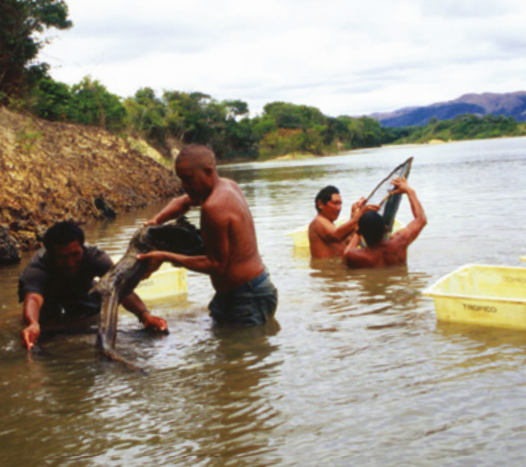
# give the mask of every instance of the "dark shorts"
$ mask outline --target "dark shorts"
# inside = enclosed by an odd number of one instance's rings
[[[265,323],[274,316],[277,307],[278,299],[277,289],[271,281],[268,272],[265,272],[243,285],[231,291],[224,293],[217,292],[210,303],[209,306],[211,316],[217,323],[240,326],[254,326],[261,325]]]

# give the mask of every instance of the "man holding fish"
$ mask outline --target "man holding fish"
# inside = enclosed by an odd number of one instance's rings
[[[148,269],[146,277],[160,267],[165,260],[193,271],[209,275],[213,286],[216,292],[209,306],[212,317],[216,323],[238,326],[252,326],[266,323],[274,316],[277,306],[277,290],[273,284],[259,254],[254,223],[252,216],[241,189],[234,181],[220,177],[216,168],[216,159],[212,150],[203,145],[191,144],[180,151],[175,164],[176,172],[182,184],[185,194],[169,202],[166,207],[150,220],[146,221],[144,225],[160,225],[171,219],[177,218],[196,206],[201,208],[201,231],[205,247],[205,255],[190,256],[162,251],[155,251],[137,256],[138,259],[148,261]]]
[[[410,187],[406,179],[401,177],[396,177],[390,182],[395,188],[392,194],[406,194],[409,200],[414,219],[404,228],[392,234],[388,240],[383,239],[387,229],[383,219],[377,212],[370,211],[366,213],[359,219],[357,232],[345,249],[343,256],[348,267],[357,269],[366,268],[381,268],[393,266],[403,266],[407,264],[407,251],[409,246],[419,235],[427,223],[427,217],[414,189]],[[365,248],[359,248],[360,236],[364,239],[366,244]]]

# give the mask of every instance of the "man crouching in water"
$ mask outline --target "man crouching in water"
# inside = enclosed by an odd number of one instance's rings
[[[351,218],[339,226],[335,226],[335,222],[338,218],[342,209],[342,198],[339,191],[335,186],[329,185],[322,189],[317,195],[315,199],[315,207],[318,213],[309,226],[308,232],[311,258],[321,258],[340,257],[351,238],[352,234],[356,232],[359,218],[365,212],[369,210],[378,210],[379,206],[365,205],[366,199],[362,196],[352,207],[351,214]]]
[[[404,178],[396,177],[391,182],[397,189],[392,193],[407,193],[414,218],[405,228],[393,234],[388,240],[383,240],[386,232],[386,227],[382,217],[376,212],[367,212],[358,220],[358,233],[351,240],[344,252],[344,260],[349,268],[380,268],[407,264],[407,250],[410,244],[416,239],[427,223],[427,219],[422,206],[415,193]],[[366,248],[357,248],[361,235],[367,244]]]
[[[84,231],[73,222],[64,221],[56,223],[47,230],[43,239],[44,247],[35,254],[21,275],[19,283],[19,296],[23,304],[23,318],[27,325],[22,331],[22,345],[28,349],[34,348],[41,333],[41,326],[44,331],[88,330],[94,323],[93,318],[100,314],[100,300],[89,295],[90,289],[95,285],[94,278],[104,276],[113,266],[112,260],[106,253],[95,246],[86,244]],[[138,295],[132,293],[122,300],[123,306],[137,317],[145,328],[156,331],[167,331],[167,325],[165,320],[150,313]]]
[[[138,259],[149,261],[147,276],[158,268],[165,260],[196,272],[208,274],[216,292],[209,306],[212,317],[217,323],[244,326],[262,325],[274,316],[277,305],[277,290],[272,283],[264,266],[258,250],[254,222],[248,206],[242,192],[236,183],[231,180],[219,177],[217,172],[215,155],[209,148],[194,143],[182,149],[176,160],[175,169],[186,194],[174,199],[145,225],[158,225],[186,213],[193,206],[201,206],[200,224],[205,248],[205,256],[189,256],[159,251],[138,255]]]

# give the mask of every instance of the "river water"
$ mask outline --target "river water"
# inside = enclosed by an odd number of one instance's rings
[[[522,266],[518,256],[526,254],[524,216],[526,160],[526,138],[517,138],[426,146],[371,149],[333,157],[295,161],[239,164],[220,168],[222,174],[238,181],[247,198],[255,219],[261,253],[280,294],[276,326],[247,330],[218,330],[213,327],[206,310],[213,291],[206,277],[189,273],[189,291],[185,298],[153,307],[152,311],[168,319],[171,335],[152,336],[140,331],[136,319],[127,313],[121,315],[117,345],[120,353],[147,370],[147,377],[95,358],[93,335],[64,336],[45,342],[37,352],[27,353],[20,346],[21,308],[16,299],[17,278],[30,255],[18,266],[1,269],[2,329],[0,333],[0,466],[248,466],[523,466],[526,458],[526,336],[523,332],[437,323],[432,300],[422,296],[422,290],[443,275],[466,263]],[[357,197],[368,193],[390,170],[410,156],[415,157],[409,181],[420,197],[430,222],[409,250],[408,270],[348,271],[337,259],[312,263],[305,252],[293,249],[292,239],[284,234],[309,222],[315,213],[313,199],[319,188],[332,183],[341,189],[346,214]],[[88,226],[87,239],[114,254],[122,253],[134,229],[161,206],[152,206],[109,223]],[[412,218],[407,200],[403,200],[398,219],[407,222]]]

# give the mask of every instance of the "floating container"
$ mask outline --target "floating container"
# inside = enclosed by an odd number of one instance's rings
[[[144,302],[159,302],[168,301],[179,297],[186,294],[188,290],[187,279],[187,269],[175,267],[168,262],[164,262],[160,268],[147,279],[142,280],[134,290]],[[116,264],[118,259],[112,258]]]
[[[309,248],[310,245],[308,235],[308,225],[287,233],[287,235],[292,237],[293,243],[295,248]]]
[[[154,302],[167,301],[187,293],[188,289],[187,282],[187,270],[183,268],[178,268],[174,267],[169,263],[163,263],[160,269],[150,276],[150,278],[142,280],[136,288],[135,291],[144,302]]]
[[[445,276],[423,291],[423,295],[433,297],[438,320],[487,326],[526,330],[526,268],[482,265],[466,265]]]

